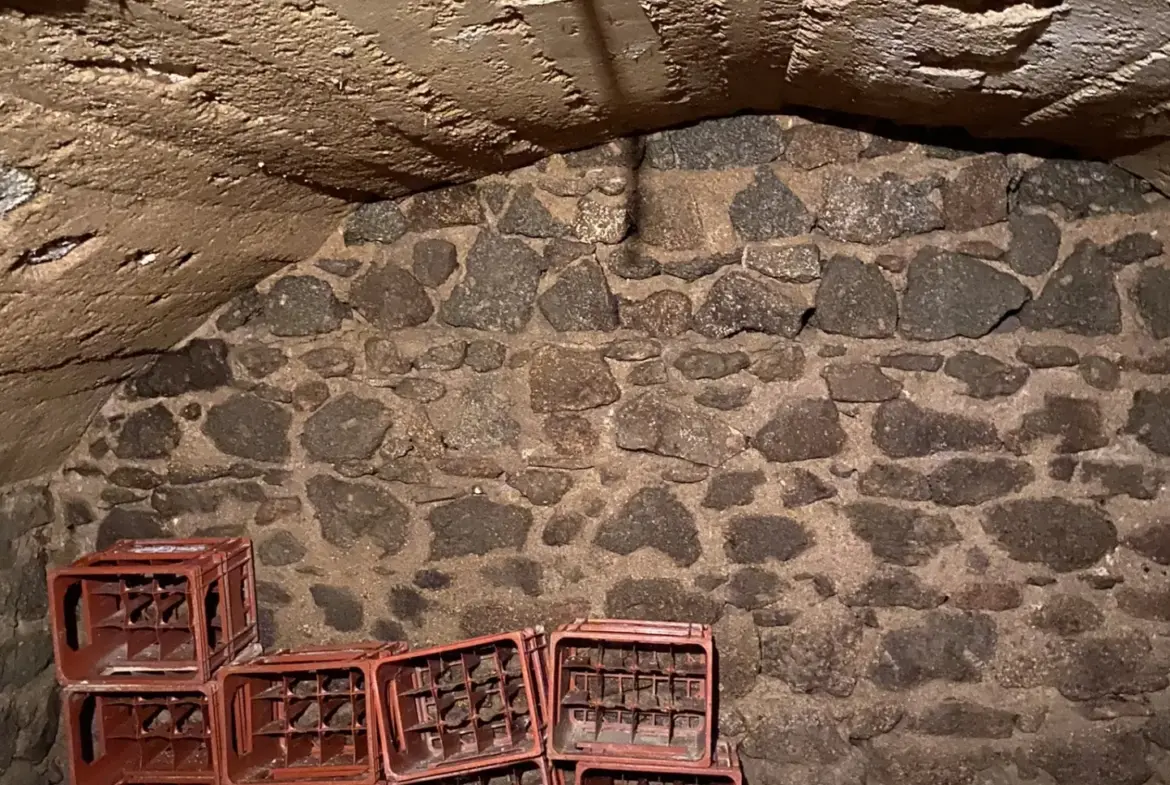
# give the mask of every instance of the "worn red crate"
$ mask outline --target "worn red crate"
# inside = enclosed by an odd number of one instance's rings
[[[224,785],[279,782],[285,785],[323,782],[352,785],[371,785],[379,780],[380,768],[376,714],[373,707],[373,668],[378,657],[406,651],[405,643],[360,643],[341,648],[320,648],[278,653],[221,669],[218,679],[223,698],[220,703],[223,729],[222,769]]]
[[[591,759],[578,762],[574,771],[573,785],[742,785],[743,779],[738,757],[733,746],[723,741],[716,744],[712,765],[708,768],[682,767],[665,763],[648,761],[633,765],[618,765],[605,759]]]
[[[442,778],[442,785],[555,785],[550,766],[544,758],[534,758],[498,767],[476,769]]]
[[[402,782],[457,776],[472,776],[479,770],[536,759],[543,755],[544,709],[544,649],[547,641],[542,631],[528,630],[476,638],[450,645],[415,651],[379,660],[375,681],[380,719],[383,761],[388,780]]]
[[[48,582],[52,612],[51,621],[58,678],[65,685],[115,681],[120,684],[201,683],[211,679],[216,669],[239,656],[258,641],[254,572],[251,542],[244,538],[122,541],[103,551],[87,555],[70,566],[51,570]]]
[[[711,629],[708,625],[611,620],[577,621],[559,628],[549,637],[550,662],[548,755],[555,761],[577,761],[601,757],[615,762],[654,759],[674,766],[705,767],[711,764],[716,711],[715,648]]]
[[[71,688],[63,692],[63,720],[69,758],[68,767],[71,784],[76,785],[215,785],[220,784],[217,756],[218,739],[222,738],[218,708],[219,696],[218,686],[213,682],[206,685],[184,685],[180,689],[166,688],[119,687]]]

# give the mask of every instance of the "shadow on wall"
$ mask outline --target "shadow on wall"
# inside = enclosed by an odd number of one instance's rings
[[[10,9],[20,11],[32,15],[60,15],[84,11],[87,5],[86,0],[0,0],[0,10]],[[120,2],[121,6],[125,6],[124,2]]]

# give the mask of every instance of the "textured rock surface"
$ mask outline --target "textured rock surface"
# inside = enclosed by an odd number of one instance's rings
[[[0,498],[0,572],[0,679],[24,677],[38,701],[0,699],[0,725],[18,717],[16,773],[39,753],[45,658],[41,566],[121,537],[245,533],[256,541],[265,641],[284,646],[403,636],[419,647],[482,632],[605,614],[718,623],[724,670],[723,733],[744,739],[745,758],[759,782],[952,782],[1010,782],[1017,764],[1075,783],[1059,752],[1075,733],[1083,771],[1124,774],[1120,756],[1165,700],[1164,630],[1170,541],[1160,509],[1170,447],[1161,327],[1164,259],[1149,236],[1163,223],[1160,202],[1141,192],[1141,210],[1123,176],[1094,180],[1089,197],[1056,182],[1007,194],[993,154],[950,151],[914,137],[895,145],[863,131],[759,117],[681,128],[650,141],[636,182],[628,167],[638,145],[616,145],[553,159],[509,176],[363,209],[313,260],[260,283],[104,404],[49,491],[18,488]],[[1054,285],[1072,313],[1096,313],[1081,282],[1060,283],[1081,240],[1094,244],[1093,274],[1115,292],[1122,332],[1087,336],[1060,326],[1034,330],[1024,313]],[[297,335],[274,335],[266,309],[274,284],[291,277],[305,305]],[[1028,252],[1020,215],[1048,218],[1065,253],[1049,255],[1047,233]],[[826,208],[827,185],[848,175],[862,198]],[[1010,154],[1004,163],[1021,183],[1040,160]],[[653,191],[649,213],[636,210],[635,189]],[[862,237],[867,243],[834,241],[827,230]],[[756,201],[792,212],[752,214]]]

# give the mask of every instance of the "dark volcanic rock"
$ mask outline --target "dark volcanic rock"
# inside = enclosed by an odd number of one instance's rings
[[[884,690],[901,690],[919,686],[934,680],[957,682],[977,682],[982,680],[982,669],[993,658],[998,638],[994,621],[986,615],[975,613],[953,613],[931,611],[922,624],[889,632],[882,638],[880,655],[872,675],[873,681]]]
[[[442,285],[457,268],[457,250],[454,244],[446,240],[438,238],[421,239],[414,244],[412,251],[412,271],[416,279],[425,286],[436,288]]]
[[[800,345],[792,342],[780,342],[765,350],[753,353],[749,372],[762,382],[795,381],[803,375],[806,359],[805,354]]]
[[[867,264],[853,257],[837,255],[825,265],[815,301],[815,317],[817,326],[825,332],[861,338],[892,337],[897,321],[897,300],[893,287],[875,264]]]
[[[115,508],[106,514],[99,525],[94,546],[99,550],[104,549],[120,540],[129,539],[157,539],[171,536],[164,529],[158,515],[150,511]]]
[[[538,297],[538,305],[551,326],[559,332],[592,330],[599,331],[610,331],[618,327],[617,303],[610,290],[603,271],[596,261],[590,258],[573,263],[564,270],[550,287]]]
[[[351,393],[346,393],[326,404],[311,416],[306,422],[299,441],[312,459],[325,462],[338,463],[350,460],[364,460],[370,458],[380,445],[391,424],[390,414],[382,403],[376,400],[360,398]]]
[[[907,337],[919,340],[935,341],[960,336],[974,338],[985,336],[1009,314],[1021,308],[1030,298],[1030,291],[1012,276],[969,256],[928,248],[920,252],[909,265],[898,330]]]
[[[966,385],[965,395],[984,400],[998,397],[1009,396],[1020,390],[1029,378],[1030,372],[1026,367],[1020,366],[1013,367],[993,357],[973,351],[967,350],[958,353],[947,360],[943,370],[946,375],[959,380]]]
[[[538,506],[552,506],[559,502],[573,485],[573,476],[565,472],[531,468],[518,473],[509,475],[507,481],[509,485],[521,493],[528,501]]]
[[[330,284],[322,279],[310,276],[285,276],[275,281],[263,299],[263,318],[265,324],[273,335],[295,337],[323,334],[337,330],[348,310],[336,297]]]
[[[736,471],[716,473],[710,480],[706,494],[701,504],[705,508],[724,511],[734,506],[746,506],[753,503],[755,488],[765,483],[766,478],[763,471]]]
[[[594,545],[608,551],[622,555],[628,555],[642,548],[655,548],[668,556],[677,566],[684,567],[695,563],[702,554],[694,517],[669,489],[660,487],[646,487],[637,492],[607,521],[598,530],[594,540]]]
[[[1143,211],[1147,206],[1143,198],[1142,181],[1134,175],[1114,165],[1095,161],[1050,159],[1024,173],[1014,196],[1018,205],[1027,206],[1062,208],[1068,218],[1083,218],[1090,215],[1110,213],[1134,213]]]
[[[147,408],[138,410],[130,414],[122,424],[113,452],[118,458],[134,460],[151,459],[166,457],[178,446],[181,436],[181,431],[173,414],[163,404],[156,404]]]
[[[821,257],[819,247],[813,243],[778,245],[751,245],[746,248],[743,261],[745,266],[769,277],[789,283],[808,283],[820,278],[822,271]]]
[[[1170,565],[1170,519],[1158,519],[1140,527],[1125,539],[1126,546],[1158,564],[1163,565]]]
[[[1008,208],[1008,190],[1011,174],[1002,155],[990,155],[978,158],[963,167],[953,179],[949,179],[942,188],[943,210],[947,228],[952,231],[968,231],[1000,222],[1007,218]]]
[[[362,263],[359,259],[340,258],[335,259],[321,259],[315,262],[315,266],[322,271],[344,278],[352,277],[362,267]]]
[[[1135,391],[1124,431],[1135,436],[1137,441],[1158,455],[1170,455],[1170,389],[1158,390],[1143,389]]]
[[[563,223],[555,218],[538,198],[533,185],[523,185],[517,189],[507,208],[497,223],[497,230],[504,234],[516,234],[534,238],[547,238],[562,237],[569,233],[569,228]]]
[[[874,463],[858,477],[858,490],[862,495],[914,501],[924,501],[929,500],[931,491],[927,478],[919,472],[911,468],[897,464],[887,463]]]
[[[770,462],[791,462],[831,457],[841,451],[846,441],[846,434],[840,425],[837,408],[831,400],[810,398],[793,400],[781,405],[770,419],[752,439],[751,444]]]
[[[216,320],[216,326],[221,332],[228,333],[235,331],[248,324],[263,313],[263,296],[254,288],[249,288],[230,301],[224,311]]]
[[[1136,286],[1132,295],[1138,307],[1139,312],[1145,324],[1156,339],[1170,338],[1170,269],[1163,267],[1145,267],[1139,272]]]
[[[872,502],[858,502],[847,505],[844,509],[855,535],[869,544],[875,556],[884,561],[900,566],[914,566],[926,564],[944,548],[962,540],[952,519],[945,515],[929,515],[919,510]]]
[[[928,478],[932,501],[945,506],[958,506],[975,505],[1019,491],[1035,479],[1034,471],[1029,464],[1003,459],[982,460],[968,457],[962,457],[949,460],[931,473]]]
[[[511,413],[512,402],[499,392],[498,388],[485,380],[481,383],[472,383],[458,398],[454,420],[442,433],[443,442],[449,447],[458,450],[491,450],[504,446],[515,446],[520,439],[521,426]]]
[[[944,224],[941,212],[929,198],[936,185],[932,179],[911,182],[892,172],[887,172],[872,180],[863,180],[851,174],[833,174],[828,177],[825,186],[824,203],[818,221],[819,227],[832,238],[843,241],[876,244],[888,241],[904,235],[922,233],[942,228]]]
[[[1116,389],[1119,384],[1121,376],[1121,370],[1117,363],[1098,355],[1088,355],[1081,359],[1078,369],[1085,382],[1094,388],[1109,391]]]
[[[861,134],[853,129],[818,123],[809,123],[796,126],[788,132],[788,142],[785,151],[785,159],[794,166],[808,171],[828,164],[855,161],[860,157],[862,144]]]
[[[756,169],[754,182],[736,195],[733,199],[730,208],[730,220],[739,237],[748,242],[761,241],[804,234],[811,230],[814,219],[801,200],[767,166]]]
[[[516,333],[522,330],[529,321],[543,266],[540,256],[522,241],[514,238],[506,238],[486,230],[481,230],[466,259],[464,276],[440,308],[440,318],[449,325],[490,331]]]
[[[501,343],[490,340],[476,340],[468,343],[464,361],[465,365],[478,373],[484,373],[496,370],[503,366],[507,353],[506,347]]]
[[[306,484],[307,496],[317,515],[322,538],[327,542],[340,548],[351,548],[363,537],[368,537],[383,549],[386,556],[399,552],[406,542],[407,526],[410,517],[407,508],[387,490],[380,486],[366,483],[347,482],[322,473],[310,478]]]
[[[671,290],[663,290],[654,293],[641,300],[621,299],[619,311],[622,326],[635,331],[644,332],[655,337],[671,337],[680,335],[690,329],[692,321],[692,305],[690,299],[683,293]]]
[[[483,555],[492,550],[522,548],[533,520],[531,512],[521,507],[497,503],[479,495],[473,495],[442,505],[431,510],[428,517],[433,534],[429,557],[431,561],[466,555]]]
[[[1105,433],[1099,404],[1095,401],[1073,397],[1049,395],[1045,397],[1045,406],[1041,409],[1026,413],[1022,419],[1020,429],[1012,434],[1012,438],[1024,444],[1046,436],[1058,438],[1053,451],[1059,453],[1073,453],[1096,449],[1106,446],[1109,440]]]
[[[1057,261],[1061,239],[1060,229],[1051,218],[1043,214],[1027,214],[1013,213],[1009,218],[1009,226],[1011,237],[1005,258],[1006,263],[1019,274],[1030,276],[1042,275],[1052,268]]]
[[[901,352],[882,356],[879,362],[880,366],[908,372],[936,372],[943,366],[944,356],[937,354],[928,354]]]
[[[1151,779],[1152,770],[1146,759],[1146,744],[1140,732],[1111,727],[1099,729],[1095,726],[1087,729],[1078,729],[1066,734],[1047,736],[1031,744],[1021,755],[1030,770],[1041,769],[1047,773],[1057,785],[1141,785]]]
[[[617,445],[623,449],[644,451],[666,456],[679,458],[707,466],[719,466],[745,449],[745,437],[718,419],[706,413],[674,404],[663,393],[647,392],[620,406],[616,414],[614,424]]]
[[[856,615],[841,607],[826,603],[822,606],[801,616],[793,626],[761,633],[761,671],[787,682],[795,693],[824,693],[836,697],[847,697],[852,694],[860,672],[859,656],[863,640],[863,628]]]
[[[556,413],[546,418],[542,427],[544,437],[557,453],[567,456],[581,456],[590,453],[598,444],[598,434],[590,421],[582,415],[570,413]]]
[[[468,347],[467,341],[455,340],[428,348],[414,360],[414,367],[420,370],[455,370],[462,366]]]
[[[793,338],[801,329],[808,306],[799,293],[773,281],[742,270],[732,270],[723,275],[710,289],[705,300],[694,315],[693,326],[696,331],[709,338],[725,338],[744,331],[750,331]]]
[[[1076,366],[1081,360],[1076,350],[1069,347],[1057,345],[1023,345],[1018,348],[1016,353],[1017,359],[1034,368],[1041,369]]]
[[[837,490],[827,484],[815,474],[805,469],[795,467],[779,478],[779,484],[781,488],[781,498],[783,505],[787,508],[795,508],[805,506],[837,495]]]
[[[350,300],[357,312],[378,329],[389,332],[400,328],[417,326],[427,322],[434,313],[434,307],[424,287],[412,273],[396,265],[387,263],[373,267],[353,284],[350,293]]]
[[[346,245],[371,243],[392,244],[407,232],[406,220],[396,202],[390,200],[361,204],[346,222],[343,238]]]
[[[294,535],[286,531],[278,531],[267,537],[256,545],[256,556],[261,564],[272,567],[287,566],[301,561],[307,554],[307,550],[297,539]]]
[[[484,213],[478,199],[476,184],[462,184],[434,189],[416,194],[411,199],[406,211],[406,215],[412,229],[416,231],[428,231],[445,227],[483,225]]]
[[[575,349],[557,346],[542,346],[535,351],[529,367],[529,381],[532,411],[541,413],[584,410],[607,405],[617,400],[622,394],[602,355],[595,350]]]
[[[1058,572],[1067,572],[1091,566],[1117,546],[1117,530],[1107,514],[1095,506],[1078,504],[1056,497],[1043,499],[1024,499],[1005,502],[988,510],[983,522],[983,528],[1013,559],[1030,563],[1041,563]]]
[[[637,579],[625,577],[612,586],[606,594],[605,611],[610,618],[656,621],[680,621],[713,624],[722,616],[722,604],[706,595],[688,591],[679,580],[663,578]]]
[[[954,606],[964,610],[995,611],[1006,611],[1019,607],[1024,601],[1019,587],[1011,583],[993,582],[977,582],[967,584],[960,588],[951,599]]]
[[[906,569],[898,567],[885,567],[868,577],[864,583],[852,594],[845,598],[844,603],[852,606],[907,607],[919,610],[935,609],[947,599],[946,595],[924,584],[918,576]]]
[[[743,515],[733,518],[728,527],[725,548],[726,556],[733,562],[743,564],[760,564],[772,559],[783,562],[793,559],[812,546],[813,538],[806,528],[792,518],[770,515]]]
[[[1038,330],[1053,329],[1089,336],[1115,334],[1121,332],[1121,313],[1120,298],[1115,287],[1112,260],[1091,242],[1082,241],[1048,279],[1040,295],[1020,310],[1020,320],[1025,327]]]
[[[734,251],[729,253],[722,254],[706,255],[683,261],[664,262],[661,267],[661,273],[686,281],[692,282],[706,276],[711,275],[726,266],[739,264],[742,257],[742,251]]]
[[[283,351],[274,346],[240,346],[232,352],[235,359],[253,379],[263,379],[280,370],[288,363],[289,359]]]
[[[937,736],[952,736],[983,739],[1006,739],[1012,736],[1018,715],[1012,712],[968,702],[950,699],[927,708],[912,717],[908,723],[908,729],[920,733]]]
[[[830,398],[840,402],[879,402],[897,398],[903,389],[901,383],[885,375],[878,366],[870,363],[832,363],[824,368],[821,373],[827,385]]]
[[[291,455],[288,433],[292,420],[292,414],[277,404],[246,393],[241,393],[210,407],[201,429],[220,451],[233,456],[267,462],[282,462]]]
[[[751,386],[733,385],[726,386],[710,386],[694,396],[695,402],[701,406],[722,411],[729,411],[741,408],[749,402],[752,394]]]
[[[1093,494],[1099,498],[1107,498],[1120,495],[1127,495],[1134,499],[1151,500],[1157,497],[1166,479],[1166,471],[1139,463],[1130,463],[1126,464],[1091,461],[1083,461],[1081,479],[1085,483],[1099,483],[1104,489],[1104,494]]]
[[[184,347],[161,354],[143,373],[131,380],[129,386],[133,394],[140,398],[173,397],[192,392],[212,390],[232,382],[232,372],[227,361],[228,349],[224,341],[217,339],[192,339]]]
[[[676,358],[673,364],[685,378],[693,380],[702,379],[719,379],[746,369],[750,361],[744,352],[718,352],[695,348],[685,351]]]
[[[333,346],[326,346],[310,350],[298,358],[308,369],[325,378],[335,378],[347,376],[354,370],[356,362],[352,354],[344,348]]]
[[[704,121],[694,125],[661,132],[646,138],[646,162],[655,169],[718,170],[761,165],[775,160],[784,150],[783,134],[775,117],[764,115],[741,115]]]
[[[994,426],[987,422],[955,414],[921,408],[908,400],[900,399],[881,404],[873,420],[873,436],[875,444],[886,455],[892,458],[919,457],[938,452],[970,450],[998,447],[1000,443]]]
[[[362,627],[364,614],[361,600],[350,589],[322,584],[315,584],[310,587],[310,594],[315,605],[324,611],[324,620],[326,625],[341,632],[354,632]]]
[[[549,519],[542,533],[542,542],[546,545],[553,547],[565,546],[571,544],[579,533],[584,530],[587,523],[584,516],[574,513],[564,513],[555,515]]]

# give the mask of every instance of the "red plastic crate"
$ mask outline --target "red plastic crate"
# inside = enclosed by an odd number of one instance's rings
[[[609,620],[590,621],[580,620],[558,628],[550,637],[549,733],[548,754],[556,762],[602,758],[619,763],[624,761],[659,760],[673,766],[704,767],[711,765],[716,712],[715,649],[711,628],[707,625]]]
[[[742,785],[743,779],[738,757],[733,747],[725,742],[718,742],[711,768],[682,767],[647,761],[634,766],[622,766],[601,758],[578,762],[575,771],[573,785]]]
[[[379,780],[378,736],[373,701],[373,668],[377,657],[405,651],[405,643],[363,643],[341,648],[324,648],[275,653],[248,663],[222,668],[218,680],[221,688],[223,782],[227,785],[278,782],[287,785],[302,783],[344,783],[354,785],[371,785]]]
[[[70,782],[76,785],[215,785],[219,783],[217,751],[220,728],[218,687],[211,683],[207,685],[186,685],[179,689],[119,688],[101,687],[92,689],[70,688],[63,693],[63,719],[68,750]]]
[[[499,767],[477,769],[443,778],[442,785],[555,785],[548,762],[541,758],[534,758]]]
[[[104,551],[87,555],[68,567],[50,570],[48,582],[52,612],[51,621],[58,678],[63,685],[95,685],[105,681],[121,684],[202,683],[212,679],[217,668],[234,660],[258,640],[254,573],[251,542],[242,538],[210,539],[120,541]]]
[[[544,712],[544,634],[536,629],[476,638],[450,645],[415,651],[378,661],[375,683],[380,719],[383,761],[388,780],[402,782],[457,776],[474,776],[477,771],[538,758],[543,754]]]

